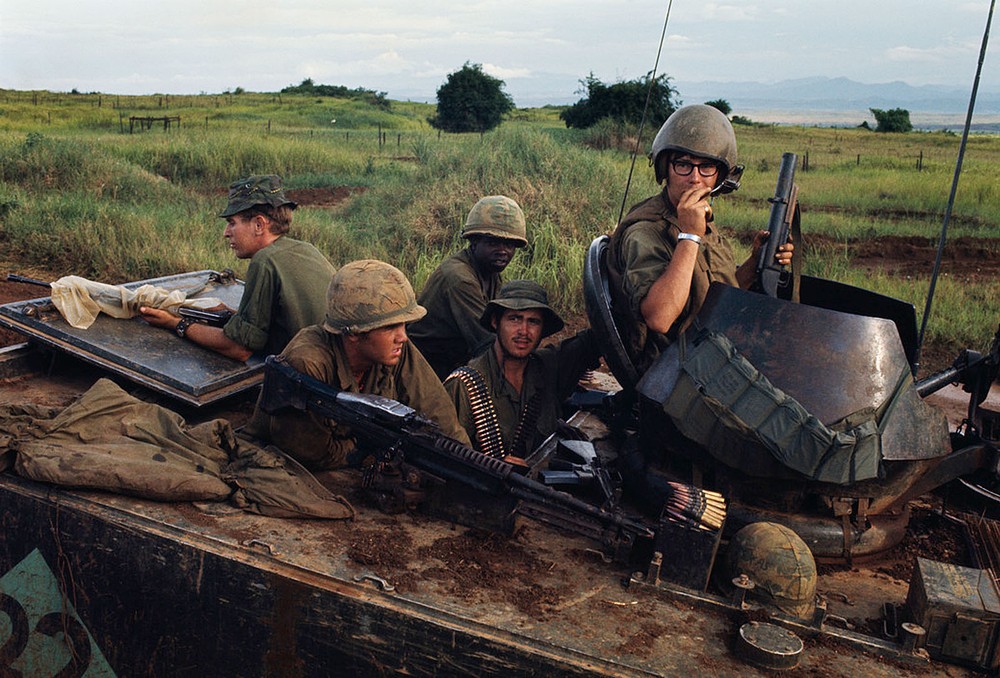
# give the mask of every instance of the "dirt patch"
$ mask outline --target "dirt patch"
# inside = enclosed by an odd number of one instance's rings
[[[424,577],[437,580],[448,588],[450,593],[461,598],[484,595],[495,601],[509,604],[536,619],[545,619],[563,598],[558,589],[536,583],[538,573],[550,571],[555,565],[537,558],[522,547],[517,540],[483,531],[470,529],[459,535],[439,538],[432,544],[418,549],[418,555],[423,559],[439,561],[442,566],[429,568],[422,573]]]
[[[292,189],[286,190],[286,195],[301,207],[332,208],[339,205],[354,195],[361,194],[368,190],[367,187],[351,186],[337,186],[335,187],[327,187]]]

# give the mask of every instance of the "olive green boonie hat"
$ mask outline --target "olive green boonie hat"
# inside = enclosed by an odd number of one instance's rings
[[[481,326],[490,331],[494,331],[492,320],[495,314],[500,314],[505,310],[518,310],[537,309],[543,312],[544,322],[542,338],[548,337],[564,328],[564,322],[558,314],[548,305],[547,294],[544,288],[536,282],[528,280],[516,280],[505,283],[502,287],[498,297],[488,302],[480,321]]]
[[[408,323],[424,318],[427,309],[417,303],[411,284],[400,270],[384,262],[376,260],[359,260],[344,265],[332,277],[327,294],[327,312],[323,327],[326,331],[336,334],[358,334],[399,323]]]
[[[226,207],[218,216],[225,218],[229,217],[256,206],[268,205],[274,207],[288,205],[291,209],[295,209],[296,203],[288,199],[283,190],[281,177],[276,175],[261,175],[247,177],[234,182],[229,186],[228,203]]]

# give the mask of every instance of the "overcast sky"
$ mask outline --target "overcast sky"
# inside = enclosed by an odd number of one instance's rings
[[[518,106],[578,100],[579,81],[591,72],[604,82],[636,79],[653,69],[668,2],[643,0],[268,0],[0,0],[0,88],[133,94],[221,92],[239,87],[252,91],[275,91],[311,77],[316,83],[384,90],[392,99],[434,100],[436,89],[467,61],[482,64],[486,71],[502,79]],[[811,76],[844,77],[864,83],[948,84],[972,88],[990,0],[755,0],[727,3],[675,0],[657,73],[669,74],[682,93],[684,82],[725,81],[773,82]],[[1000,73],[991,49],[987,53],[980,90],[1000,91]]]

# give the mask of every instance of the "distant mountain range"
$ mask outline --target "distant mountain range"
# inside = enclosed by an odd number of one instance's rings
[[[857,124],[866,119],[873,121],[869,108],[887,109],[902,108],[909,110],[914,125],[925,129],[944,128],[955,129],[963,126],[971,92],[971,82],[967,87],[949,86],[912,86],[899,81],[876,84],[861,83],[845,78],[812,77],[771,83],[739,82],[696,82],[672,81],[684,103],[696,103],[723,98],[732,106],[734,115],[742,115],[759,121],[822,124]],[[977,128],[994,127],[1000,122],[1000,92],[980,87],[977,96],[974,119]]]

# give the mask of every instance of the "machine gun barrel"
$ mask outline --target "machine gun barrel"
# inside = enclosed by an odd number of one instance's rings
[[[771,206],[768,228],[769,236],[760,250],[756,268],[756,280],[759,287],[765,294],[773,298],[777,298],[778,288],[788,285],[789,272],[777,263],[775,258],[779,248],[788,241],[797,205],[797,187],[794,182],[797,160],[797,155],[793,153],[783,153],[774,197],[769,199]]]
[[[600,508],[516,472],[514,466],[502,460],[485,455],[442,434],[436,424],[398,401],[378,396],[340,391],[295,369],[279,357],[269,356],[265,362],[264,381],[260,404],[267,413],[275,414],[289,408],[308,411],[349,426],[358,439],[380,449],[399,449],[408,464],[446,480],[464,484],[494,496],[511,495],[529,502],[543,504],[571,514],[565,525],[572,530],[573,517],[585,517],[619,534],[620,541],[630,544],[639,539],[651,539],[655,534],[650,527],[628,518],[621,513]]]
[[[49,288],[52,286],[49,282],[12,273],[7,273],[4,279],[8,282],[14,282],[34,285]]]

